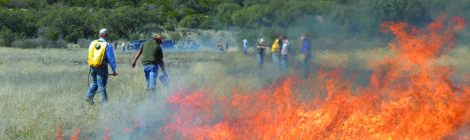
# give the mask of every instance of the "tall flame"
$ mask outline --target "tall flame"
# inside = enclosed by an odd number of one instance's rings
[[[62,137],[62,132],[59,125],[57,123],[57,135],[56,133],[57,140],[63,140]]]
[[[70,140],[79,140],[79,136],[78,135],[80,134],[81,128],[82,127],[78,128],[70,138]]]
[[[461,83],[458,87],[450,80],[451,76],[455,76],[453,67],[438,65],[434,60],[439,57],[445,57],[448,51],[454,49],[456,41],[454,34],[462,29],[466,23],[462,18],[451,18],[448,25],[444,24],[447,17],[443,16],[436,21],[428,25],[423,29],[416,29],[405,23],[386,22],[382,24],[382,33],[392,33],[397,39],[390,43],[390,51],[399,54],[379,61],[371,61],[370,64],[374,71],[370,79],[370,84],[363,88],[354,88],[353,83],[343,76],[341,69],[320,69],[315,79],[309,80],[303,80],[292,76],[263,89],[249,93],[243,93],[234,88],[233,95],[222,98],[215,98],[209,88],[194,92],[186,91],[177,92],[167,100],[175,112],[171,118],[167,118],[167,125],[161,128],[169,139],[314,139],[329,139],[333,138],[350,139],[428,139],[457,138],[463,131],[470,118],[470,86],[466,83]]]

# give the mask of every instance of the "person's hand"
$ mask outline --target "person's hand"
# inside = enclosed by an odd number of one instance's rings
[[[136,65],[134,61],[131,65],[132,69],[136,67],[134,66]]]
[[[165,77],[168,77],[168,75],[164,69],[163,72],[163,73]]]
[[[112,75],[115,76],[119,75],[115,72],[114,71]]]

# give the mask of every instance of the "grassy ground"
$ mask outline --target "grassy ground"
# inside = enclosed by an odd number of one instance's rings
[[[171,89],[163,87],[157,82],[158,90],[154,93],[144,92],[145,81],[140,62],[134,70],[130,66],[136,51],[116,51],[118,77],[109,77],[107,89],[110,103],[104,105],[98,104],[94,106],[89,105],[84,102],[88,86],[87,80],[88,70],[86,60],[87,50],[79,48],[67,49],[22,49],[0,48],[0,139],[54,139],[57,132],[57,124],[63,130],[65,139],[73,134],[77,127],[82,127],[80,137],[89,139],[102,138],[105,133],[103,127],[107,126],[114,130],[114,133],[120,133],[121,129],[135,124],[137,119],[147,120],[145,119],[162,120],[166,116],[168,107],[163,103],[167,96],[171,94]],[[270,65],[270,55],[266,56],[267,65],[262,69],[257,69],[257,64],[254,55],[245,56],[239,53],[220,54],[213,52],[164,52],[164,58],[170,79],[172,88],[177,89],[181,87],[192,87],[196,89],[208,85],[212,85],[214,93],[220,96],[231,93],[235,86],[247,91],[267,85],[279,78]],[[375,54],[371,56],[371,50],[354,50],[345,52],[339,51],[315,51],[312,60],[314,66],[325,66],[330,62],[354,69],[368,69],[367,59],[378,58],[390,53],[383,49],[374,49]],[[464,72],[470,68],[465,63],[470,58],[469,51],[465,46],[452,51],[451,56],[437,60],[441,63],[457,66]],[[291,67],[298,67],[298,63],[292,59]],[[99,101],[99,96],[95,96],[95,102]],[[296,73],[292,69],[289,73]]]
[[[136,52],[128,52],[116,51],[118,77],[109,77],[107,89],[109,100],[109,104],[90,106],[84,102],[85,96],[88,89],[88,67],[86,61],[87,50],[78,48],[68,49],[22,49],[0,48],[0,108],[0,139],[54,139],[57,132],[57,123],[61,128],[66,136],[70,136],[79,126],[83,127],[80,136],[86,138],[99,138],[104,133],[103,126],[108,126],[112,128],[124,128],[134,123],[135,119],[162,119],[163,114],[157,109],[163,106],[163,102],[170,93],[170,89],[162,87],[158,82],[158,91],[154,93],[144,92],[145,81],[140,62],[134,70],[130,66]],[[220,88],[214,90],[220,95],[231,93],[234,85],[249,89],[259,87],[270,83],[263,83],[258,81],[270,81],[268,80],[255,80],[253,75],[258,74],[247,69],[256,68],[256,61],[252,60],[254,56],[247,57],[239,54],[220,54],[212,52],[165,52],[164,54],[171,85],[201,87],[207,84],[218,84]],[[99,96],[95,96],[95,102],[99,101]]]

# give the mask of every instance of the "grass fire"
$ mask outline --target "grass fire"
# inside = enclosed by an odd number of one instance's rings
[[[367,63],[372,70],[368,84],[364,86],[355,83],[355,75],[349,77],[344,74],[345,68],[331,62],[326,62],[332,66],[318,68],[314,76],[307,78],[300,78],[299,74],[294,73],[280,77],[266,85],[249,89],[233,86],[229,94],[220,95],[217,88],[224,80],[246,80],[218,74],[214,79],[221,80],[201,86],[193,86],[175,85],[161,107],[152,108],[152,111],[164,111],[168,113],[158,118],[144,120],[136,119],[132,125],[111,131],[107,126],[103,127],[104,132],[103,139],[468,139],[468,125],[470,117],[470,88],[466,73],[460,73],[455,66],[441,64],[438,59],[448,59],[457,42],[454,35],[465,27],[466,23],[462,18],[456,17],[449,18],[444,15],[424,28],[418,29],[401,22],[386,22],[382,24],[382,33],[393,35],[395,39],[388,44],[390,53],[385,55],[383,59],[370,59]],[[82,128],[76,128],[70,139],[77,139]],[[62,139],[62,130],[57,126],[57,139]],[[369,55],[373,56],[375,52],[371,51]]]

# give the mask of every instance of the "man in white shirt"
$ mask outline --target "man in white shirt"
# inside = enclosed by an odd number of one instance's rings
[[[283,34],[282,41],[281,56],[280,64],[281,68],[281,71],[285,71],[287,68],[287,63],[288,53],[289,47],[289,43],[286,36],[284,35]]]
[[[244,54],[247,54],[247,50],[248,44],[247,39],[244,39],[243,42],[244,42],[244,46],[243,50]]]
[[[125,51],[125,45],[126,45],[125,41],[123,41],[122,46],[123,51]]]

